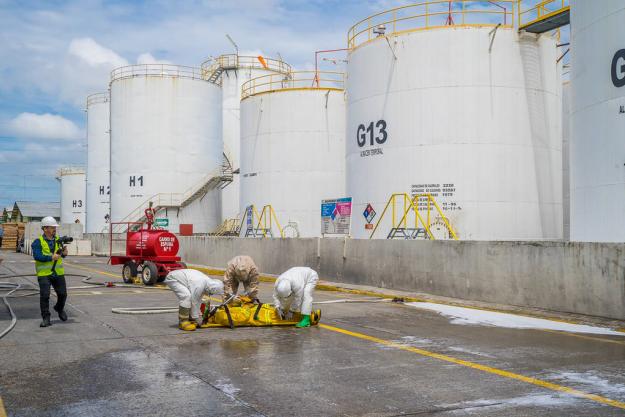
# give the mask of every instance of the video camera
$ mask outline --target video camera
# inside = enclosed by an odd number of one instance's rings
[[[64,249],[64,245],[68,244],[72,242],[73,242],[73,237],[67,236],[61,236],[63,237],[59,237],[58,242],[59,248],[56,253],[60,255],[62,255]],[[57,272],[56,271],[55,269],[58,261],[55,260],[53,264],[52,269],[53,273]]]
[[[63,236],[58,238],[59,249],[57,250],[57,254],[62,254],[62,252],[64,249],[64,245],[68,244],[72,242],[73,242],[73,237],[67,236]]]

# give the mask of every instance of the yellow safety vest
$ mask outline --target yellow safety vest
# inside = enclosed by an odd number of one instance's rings
[[[41,262],[36,260],[35,263],[36,269],[36,273],[38,277],[43,277],[52,275],[52,269],[54,261],[45,262]],[[42,234],[39,238],[42,250],[42,254],[46,256],[51,256],[58,251],[59,247],[58,242],[58,237],[55,236],[54,252],[51,252],[48,244]],[[55,270],[57,276],[64,275],[63,260],[62,258],[59,258],[56,263]]]

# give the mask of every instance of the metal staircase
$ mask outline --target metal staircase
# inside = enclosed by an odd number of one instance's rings
[[[213,83],[217,83],[221,75],[225,69],[223,66],[218,66],[212,70],[208,75],[208,81]]]
[[[233,180],[233,170],[229,159],[224,152],[220,173],[219,175],[214,175],[210,174],[201,182],[199,187],[191,188],[189,192],[184,194],[180,207],[185,207],[187,206],[197,199],[205,196],[211,189],[223,189],[229,185]]]
[[[159,193],[152,196],[146,200],[120,221],[120,223],[145,222],[145,209],[149,207],[151,203],[155,213],[164,208],[184,208],[199,198],[203,197],[210,191],[214,189],[222,189],[228,186],[233,180],[233,170],[229,159],[224,152],[221,166],[219,169],[208,174],[199,182],[182,193]]]

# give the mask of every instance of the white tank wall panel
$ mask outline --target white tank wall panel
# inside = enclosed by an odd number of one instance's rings
[[[571,101],[571,89],[569,81],[563,84],[562,95],[563,108],[562,111],[563,153],[562,165],[563,169],[563,236],[564,240],[570,240],[570,194],[571,196],[570,187],[570,123]]]
[[[101,96],[101,100],[94,101],[87,104],[87,160],[86,223],[86,233],[98,233],[108,230],[105,217],[110,211],[110,148],[109,125],[109,100],[108,93]]]
[[[77,221],[84,226],[85,222],[86,193],[86,178],[85,171],[81,169],[68,169],[67,172],[59,174],[58,178],[60,182],[61,208],[61,223],[74,223]]]
[[[572,60],[571,83],[572,92],[571,117],[571,240],[584,241],[625,242],[625,148],[625,86],[619,87],[619,80],[625,79],[625,41],[625,3],[621,0],[603,0],[599,2],[576,1],[571,1],[571,40]],[[616,78],[616,85],[612,79],[613,74]]]
[[[344,167],[345,163],[345,104],[343,91],[313,90],[293,91],[282,91],[252,96],[241,101],[241,205],[243,209],[253,203],[259,211],[264,205],[271,204],[275,210],[279,221],[283,227],[289,222],[296,222],[301,237],[321,236],[321,200],[345,197]]]
[[[223,147],[221,91],[218,86],[203,80],[165,76],[137,76],[114,80],[111,84],[111,212],[112,221],[120,221],[139,206],[158,195],[165,199],[170,196],[174,201],[191,188],[200,184],[212,172],[218,173],[221,165]],[[215,199],[201,199],[202,217],[186,216],[184,221],[194,224],[195,232],[208,232],[214,230],[220,223],[221,206],[214,204]],[[178,210],[167,209],[170,226],[178,223]]]
[[[224,149],[229,158],[234,170],[240,169],[240,108],[242,84],[253,78],[276,73],[275,72],[256,68],[240,68],[236,70],[226,70],[221,74],[222,83],[223,105],[223,131]],[[222,220],[236,218],[244,211],[239,208],[240,191],[240,176],[235,174],[232,183],[222,190]]]
[[[385,40],[375,40],[352,51],[349,58],[347,88],[347,195],[353,197],[352,236],[366,239],[372,231],[365,229],[365,219],[361,214],[370,202],[379,216],[392,193],[431,192],[441,206],[462,240],[557,239],[562,237],[562,179],[561,84],[556,41],[547,36],[519,35],[513,30],[499,29],[489,54],[490,28],[446,28],[404,34],[390,39],[397,60]],[[371,146],[368,134],[363,147],[357,143],[359,125],[375,124],[374,135],[382,140],[383,134],[377,126],[381,119],[386,123],[387,140],[383,143]],[[384,239],[390,229],[390,215],[374,236]]]

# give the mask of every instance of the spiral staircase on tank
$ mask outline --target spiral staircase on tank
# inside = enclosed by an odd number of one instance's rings
[[[182,193],[159,193],[154,195],[147,199],[119,222],[123,223],[142,222],[146,220],[144,212],[151,204],[155,213],[164,208],[183,208],[189,205],[195,201],[202,198],[212,190],[226,188],[233,180],[233,169],[229,157],[223,152],[221,166],[216,170],[206,175],[197,183]]]

